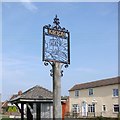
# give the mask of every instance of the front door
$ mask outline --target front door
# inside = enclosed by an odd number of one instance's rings
[[[82,103],[82,116],[87,116],[87,104],[84,100]]]

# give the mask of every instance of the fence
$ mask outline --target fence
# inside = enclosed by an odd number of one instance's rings
[[[80,112],[81,113],[70,112],[72,113],[69,112],[65,114],[65,118],[93,118],[100,117],[104,117],[109,118],[107,117],[112,118],[119,118],[116,120],[120,120],[120,115],[118,112],[118,114],[116,113],[115,112],[113,117],[111,113],[111,117],[109,112],[106,112],[106,114],[103,112],[90,112],[92,113],[88,112],[84,113]]]

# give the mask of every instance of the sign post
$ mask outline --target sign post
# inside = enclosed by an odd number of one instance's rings
[[[53,78],[53,119],[56,120],[56,118],[62,118],[61,101],[61,76],[63,76],[63,71],[62,69],[61,71],[63,64],[66,69],[70,63],[70,33],[65,28],[61,28],[59,20],[57,16],[58,15],[56,15],[53,22],[53,26],[49,25],[51,24],[43,26],[43,58],[44,64],[46,67],[49,63],[52,67],[51,71],[50,69],[50,74]]]
[[[53,118],[61,118],[62,113],[61,106],[61,63],[56,62],[53,67]]]

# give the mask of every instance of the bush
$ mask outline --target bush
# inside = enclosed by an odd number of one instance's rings
[[[118,114],[118,120],[120,120],[120,111]]]
[[[17,106],[9,106],[7,112],[17,112],[18,111],[16,107]]]
[[[99,117],[97,117],[96,120],[106,120],[101,116]]]

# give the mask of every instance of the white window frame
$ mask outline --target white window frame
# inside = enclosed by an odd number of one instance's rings
[[[75,97],[79,97],[79,90],[75,90]]]
[[[94,113],[95,111],[95,104],[88,104],[88,112],[90,113]]]
[[[102,104],[102,111],[104,112],[108,111],[107,110],[105,103],[103,106]],[[105,109],[104,110],[104,108],[105,108]]]
[[[72,112],[75,113],[79,113],[80,109],[78,104],[72,104]]]
[[[94,94],[93,88],[89,88],[88,90],[88,94],[89,96],[93,96]],[[92,91],[91,92],[91,90],[92,90]]]
[[[118,104],[113,104],[113,112],[116,113],[120,112],[120,105]],[[119,106],[118,107],[119,111],[115,111],[115,105]]]
[[[118,88],[117,88],[113,89],[112,93],[113,92],[112,96],[114,97],[118,97],[119,96],[119,92]]]

